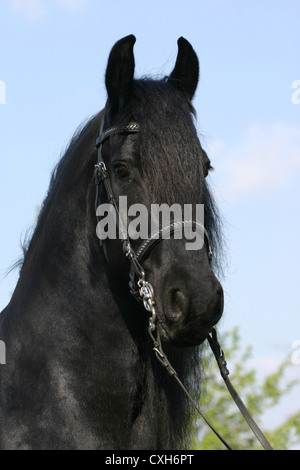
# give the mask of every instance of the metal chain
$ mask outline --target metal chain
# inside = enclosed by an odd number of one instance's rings
[[[149,327],[151,332],[154,332],[156,328],[156,324],[157,316],[155,308],[154,291],[152,286],[149,282],[144,279],[140,279],[138,282],[139,292],[139,294],[142,300],[144,307],[147,311],[151,313],[151,315],[149,319]]]
[[[179,378],[177,372],[172,366],[163,350],[159,334],[156,323],[157,317],[155,306],[154,291],[153,287],[149,282],[145,280],[145,276],[144,276],[138,280],[139,295],[142,300],[145,309],[150,312],[148,332],[153,343],[153,350],[158,360],[166,369],[170,376],[173,376],[194,407],[205,422],[217,436],[228,450],[233,450],[230,446],[214,427],[206,418]]]

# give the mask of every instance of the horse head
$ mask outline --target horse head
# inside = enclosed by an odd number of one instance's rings
[[[107,170],[113,196],[119,205],[119,211],[123,213],[134,250],[138,250],[143,238],[149,240],[154,225],[157,231],[176,226],[181,229],[181,234],[176,233],[159,241],[143,258],[143,268],[149,281],[154,288],[159,332],[163,341],[179,346],[190,346],[202,343],[211,329],[220,319],[223,309],[223,290],[211,267],[210,255],[212,208],[205,179],[210,168],[210,162],[200,143],[194,123],[194,111],[191,103],[198,83],[199,73],[199,64],[197,56],[189,42],[183,38],[178,39],[178,53],[175,66],[169,77],[160,80],[144,79],[134,79],[135,60],[133,51],[135,37],[131,35],[122,39],[115,44],[109,56],[105,79],[108,97],[101,124],[101,152]],[[117,277],[128,278],[128,266],[118,240],[112,240],[108,238],[103,244],[109,265]],[[126,200],[126,210],[120,207],[120,200]],[[195,237],[194,244],[189,240],[190,235]],[[130,132],[130,122],[136,127]],[[199,239],[198,227],[202,235]],[[197,219],[202,215],[201,222]],[[164,222],[167,215],[169,220]]]

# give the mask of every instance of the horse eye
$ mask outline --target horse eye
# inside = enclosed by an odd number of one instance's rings
[[[118,164],[114,169],[116,176],[120,179],[128,178],[129,174],[127,167],[123,164]]]

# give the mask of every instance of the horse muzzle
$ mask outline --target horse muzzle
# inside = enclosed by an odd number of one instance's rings
[[[217,324],[221,317],[223,312],[224,301],[223,288],[211,270],[206,276],[204,281],[198,281],[189,279],[181,275],[179,281],[172,281],[172,275],[170,281],[165,283],[170,285],[164,287],[156,298],[157,308],[157,321],[162,341],[170,343],[180,347],[186,347],[199,345],[205,340],[212,327]]]

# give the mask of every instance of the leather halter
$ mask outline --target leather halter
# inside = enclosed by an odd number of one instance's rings
[[[153,343],[153,350],[158,360],[174,378],[182,389],[196,410],[202,418],[228,450],[234,450],[207,419],[203,414],[183,384],[163,351],[159,335],[156,331],[156,317],[153,287],[145,279],[145,273],[141,264],[146,258],[155,245],[162,239],[167,229],[169,235],[173,234],[176,229],[188,224],[195,226],[202,231],[206,239],[208,250],[208,255],[211,260],[212,256],[212,251],[208,234],[205,228],[200,222],[183,220],[169,225],[159,229],[147,239],[143,242],[136,252],[132,249],[128,235],[124,234],[124,239],[121,239],[122,247],[124,252],[130,261],[129,285],[131,293],[138,301],[142,301],[146,310],[150,312],[149,325],[148,331]],[[112,204],[117,213],[117,224],[119,219],[119,212],[113,192],[106,166],[102,156],[102,144],[107,138],[116,133],[127,135],[136,133],[140,130],[138,123],[132,122],[122,127],[114,126],[107,129],[103,130],[104,119],[102,119],[99,136],[96,141],[96,146],[98,150],[98,160],[95,166],[95,177],[96,191],[95,208],[97,208],[100,202],[100,185],[103,184],[107,194],[108,202]],[[250,428],[265,450],[274,450],[250,414],[234,388],[228,377],[229,373],[224,353],[219,344],[215,328],[212,328],[211,334],[208,334],[207,339],[217,362],[222,377],[228,390]]]

